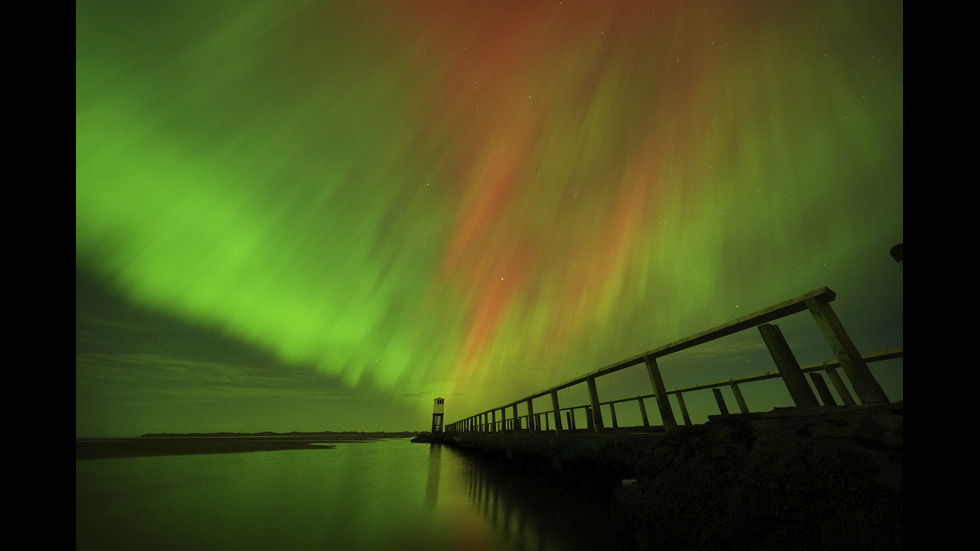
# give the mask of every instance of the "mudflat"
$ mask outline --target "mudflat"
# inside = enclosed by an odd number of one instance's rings
[[[384,438],[405,438],[409,436],[385,433],[336,433],[332,434],[279,434],[247,435],[157,435],[128,438],[106,438],[76,439],[76,461],[108,458],[203,454],[240,453],[289,450],[324,450],[333,448],[335,443],[369,442]]]

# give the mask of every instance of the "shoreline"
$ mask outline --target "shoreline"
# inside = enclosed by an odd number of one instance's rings
[[[217,434],[165,435],[147,435],[125,438],[77,438],[75,442],[75,461],[113,458],[240,453],[293,450],[327,450],[339,443],[365,443],[385,439],[412,438],[416,433],[289,433],[285,434],[273,433],[247,434],[221,433]]]

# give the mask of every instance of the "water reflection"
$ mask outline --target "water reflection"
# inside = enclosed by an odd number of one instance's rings
[[[440,445],[412,444],[406,441],[383,441],[375,443],[348,443],[326,450],[120,458],[76,462],[76,550],[203,550],[280,549],[321,551],[327,549],[400,551],[404,549],[513,551],[518,550],[570,551],[612,548],[607,494],[576,483],[563,483],[519,471],[506,462],[493,463]]]
[[[433,508],[436,506],[439,487],[440,469],[442,446],[438,444],[430,444],[428,463],[428,472],[426,488],[425,504],[429,508]]]
[[[474,509],[506,548],[562,551],[605,549],[615,548],[617,542],[609,506],[612,490],[591,482],[560,479],[555,477],[527,472],[506,461],[492,461],[433,444],[430,453],[430,472],[428,492],[438,493],[438,476],[432,473],[439,470],[441,454],[447,453],[459,456],[465,466],[462,474],[465,481],[465,492]]]

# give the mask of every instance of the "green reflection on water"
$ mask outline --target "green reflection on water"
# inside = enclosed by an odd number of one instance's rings
[[[601,504],[583,493],[461,455],[452,449],[397,440],[384,440],[372,443],[340,444],[335,449],[111,459],[76,462],[76,548],[84,549],[352,549],[485,549],[490,550],[587,548],[608,535],[609,526]]]

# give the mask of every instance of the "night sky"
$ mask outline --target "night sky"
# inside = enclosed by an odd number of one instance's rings
[[[862,354],[902,346],[902,268],[888,253],[903,237],[903,4],[895,1],[599,1],[549,0],[179,1],[77,0],[76,10],[76,436],[129,436],[152,432],[375,430],[427,430],[434,396],[445,397],[447,423],[529,394],[826,285],[839,294],[833,305]],[[756,332],[661,365],[668,388],[775,369]],[[779,323],[802,363],[833,358],[810,317]],[[599,390],[650,393],[649,383],[626,374]],[[901,398],[900,363],[884,383],[891,398]]]

